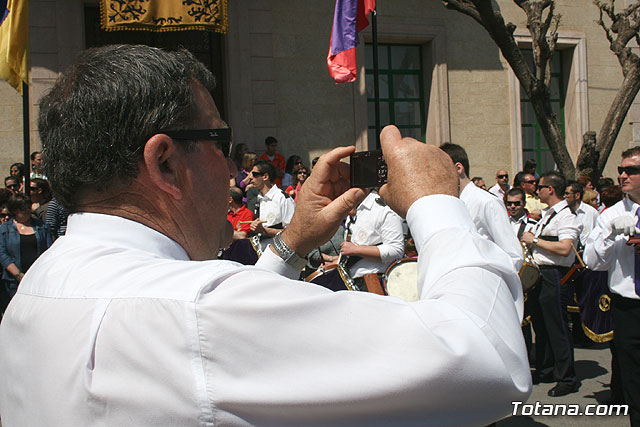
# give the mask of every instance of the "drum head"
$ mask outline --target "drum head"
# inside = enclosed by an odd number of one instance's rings
[[[418,268],[417,259],[413,258],[407,258],[393,263],[388,269],[386,273],[385,289],[388,295],[397,297],[409,302],[419,300],[417,281],[418,283]]]

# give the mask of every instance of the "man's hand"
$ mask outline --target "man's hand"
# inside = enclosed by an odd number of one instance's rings
[[[384,156],[388,166],[388,183],[381,188],[380,194],[386,203],[399,215],[404,218],[409,208],[415,201],[424,196],[436,194],[443,194],[458,197],[459,193],[459,180],[453,163],[448,155],[437,147],[420,142],[412,138],[403,138],[396,126],[385,126],[381,134],[381,143]]]
[[[358,247],[359,246],[351,242],[346,241],[341,244],[341,246],[340,251],[342,255],[348,256],[355,255],[359,255]]]
[[[251,232],[255,234],[263,234],[265,231],[263,226],[262,224],[266,221],[258,219],[256,219],[251,222],[250,227]]]
[[[526,232],[524,233],[523,233],[520,240],[528,245],[531,245],[533,242],[533,238],[536,236],[530,232]]]
[[[350,174],[349,165],[340,161],[355,151],[355,147],[339,147],[321,157],[298,194],[298,201],[295,212],[290,224],[280,236],[290,248],[301,255],[306,255],[313,249],[328,241],[335,233],[338,227],[349,211],[354,208],[363,200],[366,195],[362,189],[350,188],[349,181]]]
[[[631,236],[637,233],[640,233],[640,230],[636,228],[636,221],[634,217],[626,216],[620,216],[612,219],[610,223],[611,231],[609,238],[614,239],[618,234],[623,234],[627,236]]]

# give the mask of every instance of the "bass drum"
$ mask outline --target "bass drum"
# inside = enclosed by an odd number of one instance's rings
[[[333,291],[352,290],[359,290],[352,283],[352,281],[345,269],[337,264],[329,264],[319,269],[308,276],[305,280],[307,282],[317,284]]]
[[[258,236],[254,236],[250,238],[242,239],[237,240],[231,244],[229,248],[223,251],[221,259],[235,261],[245,265],[254,265],[263,253],[260,246],[260,240]]]
[[[416,301],[419,299],[418,288],[418,269],[417,258],[405,258],[391,264],[385,274],[385,290],[388,295],[397,297],[409,302]]]

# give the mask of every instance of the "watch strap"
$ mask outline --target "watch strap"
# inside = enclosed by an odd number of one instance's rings
[[[289,248],[280,236],[282,231],[275,235],[271,243],[276,253],[288,264],[292,266],[298,270],[302,270],[306,266],[307,262],[306,258],[301,256]]]

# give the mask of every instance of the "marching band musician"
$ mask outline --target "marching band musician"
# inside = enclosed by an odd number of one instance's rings
[[[0,325],[0,359],[0,411],[3,425],[56,427],[97,425],[174,426],[231,425],[486,425],[513,412],[513,401],[526,401],[531,391],[531,378],[520,328],[522,305],[514,295],[521,286],[510,259],[497,245],[479,236],[458,194],[458,180],[450,159],[436,147],[402,136],[395,126],[385,127],[380,138],[388,169],[388,183],[379,190],[389,208],[408,221],[420,255],[417,262],[420,301],[413,302],[362,292],[336,292],[296,280],[309,252],[333,235],[347,214],[365,198],[364,190],[349,187],[349,165],[341,161],[355,151],[355,147],[338,147],[321,157],[299,194],[299,203],[289,226],[270,245],[254,267],[216,259],[219,248],[231,241],[232,228],[227,220],[229,180],[226,166],[232,135],[210,95],[216,83],[210,71],[185,50],[170,52],[142,45],[114,45],[85,50],[40,101],[39,122],[47,175],[58,200],[70,210],[67,232],[30,267]]]
[[[640,426],[640,261],[638,253],[638,244],[628,245],[627,236],[638,236],[638,220],[640,205],[640,147],[633,147],[623,152],[621,165],[618,169],[621,188],[626,195],[624,199],[601,213],[596,226],[588,238],[584,253],[584,261],[591,270],[608,271],[608,282],[612,295],[610,309],[615,330],[614,343],[621,373],[622,388],[625,400],[629,407],[631,426]]]
[[[515,235],[519,240],[524,232],[531,231],[537,222],[529,218],[529,216],[525,208],[525,191],[518,187],[513,187],[506,192],[504,203],[509,214],[509,219]]]
[[[560,285],[560,281],[572,265],[575,257],[572,246],[577,241],[581,228],[574,213],[570,209],[564,197],[566,180],[557,172],[549,172],[541,176],[538,186],[539,199],[549,206],[542,212],[542,217],[533,231],[523,233],[521,241],[533,247],[533,257],[540,270],[540,283],[528,293],[530,304],[534,330],[536,334],[536,370],[534,374],[534,382],[556,382],[555,386],[547,392],[552,397],[563,396],[577,391],[580,386],[575,374],[573,344],[568,322],[567,303],[569,299],[567,288]]]
[[[348,257],[346,263],[350,276],[361,291],[367,289],[364,279],[365,275],[378,274],[378,280],[392,262],[403,257],[404,251],[404,236],[401,217],[391,210],[375,191],[371,191],[363,201],[358,205],[354,216],[349,216],[346,221],[346,233],[350,234],[350,239],[345,238],[340,250],[342,256]]]
[[[481,189],[473,184],[469,178],[469,158],[464,148],[456,144],[447,143],[439,147],[449,155],[453,162],[458,174],[460,190],[460,198],[465,204],[480,235],[496,244],[509,255],[516,271],[522,266],[523,260],[522,247],[511,231],[507,213],[504,207],[502,200],[490,193]]]

